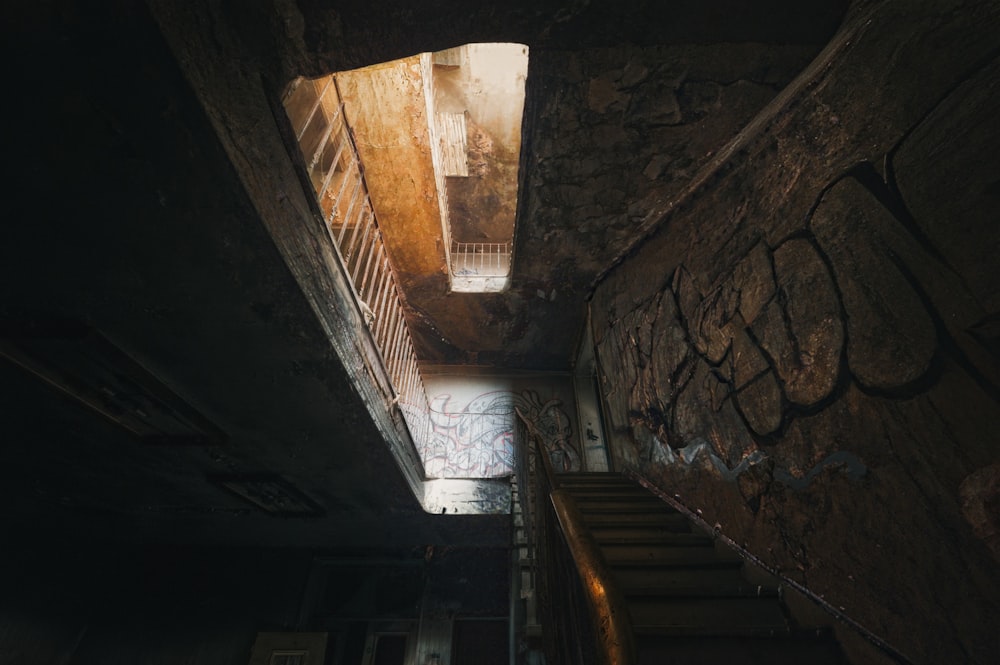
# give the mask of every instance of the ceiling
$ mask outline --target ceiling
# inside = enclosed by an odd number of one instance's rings
[[[498,17],[485,12],[457,17],[447,2],[412,12],[393,3],[368,4],[304,2],[305,43],[335,63],[370,64],[406,48],[421,50],[455,45],[452,39],[519,40],[530,47],[511,288],[500,294],[451,293],[444,270],[408,269],[418,263],[404,257],[423,245],[410,234],[399,243],[397,266],[417,355],[425,363],[554,370],[570,369],[585,321],[587,296],[595,280],[650,229],[697,174],[816,54],[834,31],[845,4],[835,1],[804,11],[800,3],[755,3],[752,9],[735,2],[657,3],[634,0],[623,4],[588,2],[509,7],[498,27]],[[323,25],[360,51],[345,59],[319,32]],[[373,172],[417,163],[410,159],[368,166]],[[364,154],[368,122],[360,119],[359,144]],[[369,183],[378,209],[378,174]],[[435,256],[433,239],[423,239],[427,256]],[[399,28],[424,36],[420,43]],[[374,52],[371,43],[387,45]]]
[[[1,526],[19,530],[43,528],[93,539],[130,539],[345,547],[397,543],[507,543],[503,519],[426,516],[411,494],[321,318],[261,218],[289,216],[302,192],[275,122],[284,85],[297,75],[317,75],[471,41],[516,41],[531,46],[513,286],[501,295],[446,294],[429,284],[409,284],[407,293],[420,352],[427,362],[567,369],[583,324],[589,286],[659,215],[699,168],[810,59],[836,27],[842,2],[807,9],[792,1],[684,3],[620,3],[509,3],[504,14],[455,2],[413,3],[278,1],[233,10],[226,2],[184,3],[151,0],[146,6],[123,2],[99,9],[42,5],[21,8],[2,26],[11,101],[5,135],[8,220],[0,248],[0,316],[6,345],[24,330],[88,331],[129,361],[81,370],[81,384],[101,392],[99,377],[119,373],[128,381],[150,381],[167,405],[222,436],[211,441],[147,440],[56,389],[19,364],[0,361],[0,393],[5,409],[0,465]],[[236,477],[263,485],[280,504],[278,477],[315,506],[313,515],[283,516],[262,509],[225,484]],[[111,402],[127,406],[147,398],[122,390]],[[47,358],[88,344],[64,340]]]

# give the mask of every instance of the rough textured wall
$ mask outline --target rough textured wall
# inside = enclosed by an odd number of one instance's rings
[[[525,187],[522,217],[531,223],[519,226],[517,269],[544,288],[584,288],[632,241],[661,203],[675,195],[712,156],[807,65],[820,46],[749,43],[702,45],[675,45],[641,48],[629,45],[611,48],[533,53],[528,84],[534,106],[530,111],[531,162],[524,176]]]
[[[518,213],[511,287],[502,294],[449,293],[437,278],[403,278],[408,320],[418,354],[425,362],[557,370],[568,370],[584,317],[584,299],[590,284],[684,180],[714,154],[818,52],[837,26],[846,2],[833,0],[804,4],[784,0],[750,3],[722,0],[693,3],[651,3],[644,0],[518,1],[505,3],[503,9],[444,0],[414,10],[412,4],[391,0],[362,3],[322,0],[273,0],[274,14],[240,26],[249,43],[262,50],[263,70],[277,82],[292,73],[324,73],[476,41],[525,43],[530,49]],[[449,198],[471,191],[492,196],[490,181],[473,178],[448,182]],[[470,215],[452,205],[453,220],[482,224],[483,210]],[[456,240],[467,239],[452,225]],[[651,146],[665,148],[657,158]]]
[[[949,3],[948,7],[868,3],[856,5],[843,31],[799,85],[794,85],[729,159],[704,173],[698,188],[677,199],[657,230],[599,284],[592,300],[594,331],[618,464],[639,470],[763,559],[826,598],[916,662],[991,662],[1000,646],[995,629],[1000,552],[997,547],[1000,398],[998,227],[1000,72],[995,36],[1000,28],[997,4]]]

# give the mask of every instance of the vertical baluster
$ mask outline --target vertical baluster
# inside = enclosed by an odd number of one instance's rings
[[[424,411],[421,399],[422,395],[420,391],[420,375],[419,364],[415,356],[413,364],[413,374],[411,380],[411,392],[414,403],[417,407]]]
[[[399,374],[398,370],[402,347],[403,330],[405,329],[405,321],[400,311],[399,318],[400,322],[394,334],[391,344],[389,367],[389,372],[392,382],[394,388],[399,392]]]
[[[344,177],[340,182],[340,189],[337,190],[337,194],[333,199],[333,207],[330,208],[330,217],[325,221],[328,225],[333,224],[333,218],[340,210],[340,201],[344,196],[347,191],[347,185],[351,180],[351,167],[354,166],[354,160],[347,161],[347,166],[344,170]],[[347,227],[347,222],[342,219],[340,225],[342,230]],[[338,235],[337,240],[337,248],[340,249],[340,238]]]
[[[396,343],[397,345],[396,361],[393,374],[397,387],[397,391],[401,392],[403,375],[405,366],[406,354],[406,343],[407,329],[405,316],[401,316],[403,321],[398,339]]]
[[[352,281],[356,286],[358,283],[358,276],[362,263],[370,260],[374,247],[375,241],[372,232],[374,229],[374,216],[371,210],[371,206],[367,204],[366,208],[365,227],[358,253],[358,259],[354,267],[352,274]],[[368,240],[372,236],[371,245],[366,258],[363,258],[364,254],[364,249]]]
[[[306,117],[302,125],[297,132],[297,141],[301,142],[306,130],[314,117],[316,112],[321,105],[324,96],[333,82],[333,76],[331,75],[328,80],[322,91],[317,97],[314,103]],[[315,82],[310,82],[310,83],[315,91]]]
[[[402,387],[401,392],[404,396],[407,403],[412,404],[409,382],[410,376],[411,359],[408,348],[405,357],[406,355],[406,360],[402,375],[401,383]]]
[[[376,337],[376,344],[379,344],[379,338],[384,331],[388,323],[388,318],[386,307],[386,303],[388,299],[387,295],[392,284],[392,277],[389,269],[387,260],[383,259],[382,264],[380,264],[380,273],[382,277],[382,283],[378,300],[378,305],[375,309],[376,315],[376,319],[379,333]]]
[[[404,333],[401,352],[401,360],[399,368],[399,380],[398,391],[401,396],[401,401],[409,401],[409,394],[407,388],[407,375],[410,361],[409,354],[409,349],[406,340],[406,334]]]
[[[364,238],[362,234],[359,245],[359,232],[364,225],[367,219],[366,214],[366,206],[362,205],[359,209],[359,213],[353,220],[354,231],[352,233],[350,238],[341,249],[345,258],[345,267],[349,277],[352,275],[353,267],[357,265],[357,260],[364,249]],[[353,278],[351,278],[352,285],[355,285]]]
[[[388,366],[389,355],[391,351],[391,341],[399,322],[400,316],[398,309],[391,306],[392,291],[390,288],[389,300],[390,298],[390,306],[388,310],[389,325],[384,336],[379,345],[380,350],[383,355],[383,359],[386,364],[386,370]]]
[[[404,316],[404,322],[398,342],[399,347],[395,371],[395,375],[397,384],[397,388],[402,394],[407,356],[407,331]]]
[[[376,269],[373,273],[373,278],[367,293],[366,301],[372,313],[374,321],[372,328],[372,333],[374,341],[379,325],[379,320],[377,310],[383,286],[383,280],[382,276]]]
[[[413,356],[412,341],[408,339],[408,361],[405,381],[404,381],[406,393],[410,401],[414,404],[413,395],[413,376],[415,369],[415,360]]]
[[[337,133],[338,142],[336,152],[330,167],[325,176],[320,190],[317,195],[319,200],[322,201],[324,195],[329,187],[345,148],[347,141],[342,123],[341,128]]]
[[[386,368],[391,378],[393,377],[392,372],[393,364],[395,360],[396,344],[403,322],[402,313],[393,301],[393,310],[394,324],[391,333],[386,340],[386,344],[384,353],[386,360]]]
[[[354,190],[352,190],[352,196],[361,185],[360,173],[357,169],[356,161],[352,158],[349,162],[344,174],[342,182],[334,201],[334,205],[331,211],[331,218],[328,223],[332,222],[332,219],[335,214],[340,212],[341,204],[344,195],[347,191],[347,187],[349,183],[354,183]],[[345,214],[341,220],[341,231],[337,239],[337,244],[340,248],[342,238],[344,231],[347,227],[347,222],[348,216]],[[352,174],[352,171],[358,174],[356,179]]]
[[[410,336],[409,331],[407,331],[406,338],[403,343],[406,348],[406,365],[403,369],[403,375],[402,379],[403,383],[403,390],[405,393],[407,399],[411,399],[414,395],[410,391],[410,373],[413,368],[413,345],[410,341]]]
[[[385,335],[382,340],[382,349],[387,356],[390,348],[391,335],[394,331],[397,320],[400,315],[399,311],[394,302],[395,286],[395,278],[390,279],[390,286],[386,298],[386,315],[392,323],[392,330],[387,330]]]
[[[351,248],[351,262],[346,267],[348,276],[356,291],[360,285],[356,274],[362,263],[368,255],[368,242],[372,235],[368,232],[370,215],[364,214],[358,221],[359,224],[364,224],[364,231],[358,239],[357,245]],[[358,289],[358,296],[362,292]]]
[[[355,206],[363,189],[363,184],[360,171],[357,171],[357,178],[347,210],[344,216],[345,223],[338,238],[338,246],[345,247],[342,243],[347,228],[354,215]],[[358,227],[355,223],[351,241],[353,244],[353,238],[357,233]]]
[[[365,263],[365,267],[362,275],[361,290],[363,293],[368,287],[370,281],[371,283],[371,292],[377,295],[376,271],[376,267],[380,260],[383,248],[380,236],[377,229],[372,239],[371,248]],[[371,308],[374,304],[374,298],[369,297],[365,299]]]
[[[310,161],[308,169],[310,175],[319,161],[325,149],[339,119],[339,107],[337,112],[328,122],[328,126],[320,140],[318,145]]]

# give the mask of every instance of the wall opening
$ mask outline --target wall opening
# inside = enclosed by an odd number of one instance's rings
[[[404,291],[408,283],[443,278],[442,288],[456,292],[499,292],[510,285],[521,143],[521,133],[528,50],[523,44],[466,44],[435,53],[426,53],[333,75],[364,169],[371,198],[383,229],[394,267],[401,273]]]

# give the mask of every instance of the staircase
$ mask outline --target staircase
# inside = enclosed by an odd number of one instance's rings
[[[709,535],[693,529],[690,520],[644,488],[618,474],[604,473],[558,474],[560,488],[571,494],[626,600],[636,639],[639,664],[728,665],[843,665],[847,663],[829,631],[804,630],[794,625],[775,585],[759,585],[747,582],[741,557],[717,546]]]

